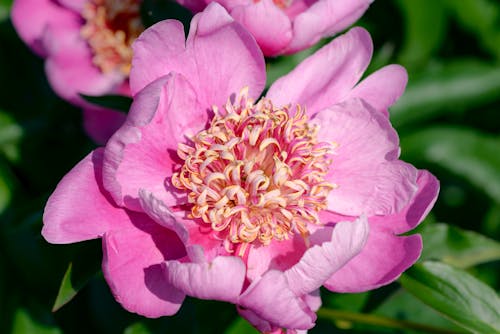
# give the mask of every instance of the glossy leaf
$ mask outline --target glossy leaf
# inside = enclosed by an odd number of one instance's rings
[[[34,317],[28,310],[23,308],[19,308],[16,312],[14,316],[11,334],[57,334],[62,333],[62,331],[50,323],[52,319],[45,319],[50,316],[44,315],[38,317]]]
[[[452,320],[462,327],[475,333],[500,333],[500,300],[496,293],[493,289],[464,271],[439,262],[423,262],[414,266],[401,276],[400,281],[404,288],[428,305]]]
[[[427,224],[420,232],[423,238],[424,246],[421,258],[423,260],[428,260],[433,259],[442,261],[459,268],[466,268],[490,261],[500,260],[500,243],[473,231],[466,231],[450,225],[441,223],[439,224]]]
[[[85,264],[80,261],[73,264],[73,262],[69,263],[68,267],[61,283],[58,294],[54,303],[52,310],[54,312],[58,310],[76,296],[79,290],[84,287],[89,280],[99,271],[99,267],[96,262],[90,263],[92,264],[86,263]]]
[[[400,53],[399,60],[403,65],[412,67],[422,65],[430,58],[431,54],[439,48],[445,35],[445,30],[447,19],[445,12],[445,8],[442,1],[428,0],[400,0],[396,2],[400,8],[404,17],[405,31],[405,35],[403,48]]]
[[[401,138],[401,144],[405,158],[414,161],[424,161],[438,165],[444,169],[461,177],[482,190],[494,200],[500,204],[500,156],[499,152],[500,138],[484,134],[471,129],[450,127],[434,127],[414,132],[410,135]]]
[[[500,88],[500,66],[493,66],[473,61],[463,61],[434,67],[416,77],[411,77],[407,88],[404,94],[390,110],[392,123],[396,127],[411,125],[418,121],[428,120],[446,114],[461,112],[468,107],[482,105],[497,99]]]

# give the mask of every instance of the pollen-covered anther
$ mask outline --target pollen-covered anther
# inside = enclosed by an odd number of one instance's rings
[[[114,71],[119,71],[125,75],[129,74],[131,65],[132,53],[131,45],[144,29],[140,15],[140,0],[90,0],[85,4],[82,14],[85,22],[80,32],[82,37],[87,41],[93,54],[92,62],[104,73],[108,73]]]
[[[179,171],[172,175],[172,184],[179,189],[188,191],[188,200],[192,206],[190,216],[210,225],[216,237],[223,239],[228,250],[232,250],[236,244],[258,242],[267,246],[272,240],[286,240],[295,232],[305,237],[309,234],[308,224],[320,224],[317,213],[326,208],[327,195],[336,185],[324,181],[331,162],[333,143],[317,142],[317,126],[310,125],[305,111],[298,106],[293,112],[289,106],[276,108],[269,99],[264,98],[255,104],[248,96],[248,89],[243,89],[233,101],[229,101],[221,108],[213,107],[214,116],[209,127],[192,137],[192,145],[178,144],[178,155],[184,162]]]

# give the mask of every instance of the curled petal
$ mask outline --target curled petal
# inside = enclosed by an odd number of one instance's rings
[[[302,299],[299,298],[290,288],[283,272],[274,270],[270,270],[263,275],[260,280],[254,281],[240,297],[239,301],[240,311],[245,317],[245,308],[250,311],[248,319],[255,327],[262,331],[273,329],[277,327],[296,329],[308,329],[313,327],[316,316]]]
[[[323,285],[332,275],[340,269],[361,251],[368,237],[369,228],[366,216],[363,216],[353,222],[340,222],[335,225],[330,241],[315,245],[306,251],[300,261],[295,265],[284,273],[290,288],[296,295],[301,296],[313,292]]]
[[[390,283],[396,279],[417,260],[420,255],[422,248],[422,241],[420,235],[402,236],[396,236],[390,232],[383,230],[376,224],[371,224],[370,234],[363,250],[330,278],[325,282],[325,287],[332,291],[341,292],[361,292],[371,290]]]
[[[209,262],[189,262],[169,261],[165,262],[164,267],[165,276],[169,283],[190,296],[203,299],[210,299],[230,302],[235,303],[240,295],[243,285],[245,277],[245,266],[243,262],[240,258],[233,256],[220,256]]]
[[[181,75],[173,73],[153,82],[136,95],[126,122],[109,141],[106,147],[104,163],[104,184],[117,203],[133,210],[141,210],[139,199],[139,189],[143,188],[148,191],[153,193],[160,199],[170,206],[177,204],[184,194],[178,194],[175,187],[170,184],[170,178],[173,172],[175,163],[177,146],[184,134],[188,134],[203,127],[208,117],[207,113],[201,109],[197,102],[196,96],[189,84]]]

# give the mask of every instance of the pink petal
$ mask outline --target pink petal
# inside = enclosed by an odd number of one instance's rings
[[[178,204],[177,189],[170,184],[170,178],[174,170],[177,147],[178,143],[186,140],[184,136],[196,133],[205,126],[209,115],[197,104],[197,97],[188,82],[180,74],[172,74],[156,80],[136,95],[126,122],[109,141],[106,147],[104,163],[104,184],[117,203],[133,210],[142,210],[139,201],[139,189],[144,189],[155,194],[155,196],[170,206]]]
[[[235,303],[240,295],[244,283],[246,267],[241,258],[233,256],[218,256],[212,262],[194,263],[182,263],[178,261],[167,261],[164,268],[166,277],[169,283],[190,296],[202,299],[210,299],[230,302]]]
[[[418,191],[407,206],[402,210],[396,214],[385,216],[375,216],[370,219],[370,221],[395,234],[399,234],[404,233],[416,227],[428,214],[437,199],[439,191],[439,182],[432,174],[425,170],[419,170],[417,181]]]
[[[317,289],[303,296],[302,297],[303,300],[313,312],[316,312],[321,307],[322,303],[322,302],[319,289]]]
[[[183,245],[174,232],[162,227],[149,219],[146,215],[137,213],[129,212],[130,221],[119,230],[109,232],[104,235],[103,242],[103,273],[116,299],[126,310],[145,316],[154,318],[162,316],[175,314],[179,309],[184,298],[184,294],[166,281],[161,266],[164,261],[183,257],[186,253]]]
[[[196,245],[202,248],[204,262],[211,261],[216,257],[220,255],[228,255],[224,248],[221,240],[213,236],[212,231],[205,231],[202,227],[203,221],[191,219],[186,217],[187,213],[182,211],[172,212],[162,201],[158,199],[152,194],[141,188],[139,192],[141,206],[145,213],[153,219],[159,224],[175,232],[186,246]]]
[[[257,246],[252,246],[248,253],[247,264],[247,276],[251,282],[257,279],[270,269],[285,271],[297,263],[303,255],[307,248],[303,238],[299,235],[293,235],[292,238],[278,242],[273,242],[266,246],[261,245]]]
[[[361,100],[353,99],[321,111],[314,116],[313,122],[320,126],[318,136],[320,140],[333,142],[338,146],[334,149],[333,162],[326,177],[331,182],[339,186],[328,194],[328,209],[344,215],[357,216],[363,213],[369,215],[385,215],[397,212],[406,206],[416,191],[417,170],[412,166],[396,159],[399,154],[398,138],[387,117],[373,109]]]
[[[115,72],[104,74],[92,63],[92,54],[85,40],[80,37],[80,26],[70,29],[64,30],[57,27],[49,26],[45,32],[43,42],[46,49],[48,57],[45,64],[45,69],[50,83],[55,92],[63,98],[77,105],[88,105],[78,94],[93,95],[97,96],[111,93],[121,85],[125,78],[122,74]]]
[[[203,10],[207,4],[205,0],[177,0],[176,2],[183,6],[184,7],[188,8],[190,10],[195,13]]]
[[[276,6],[272,0],[262,0],[247,6],[239,6],[234,8],[231,12],[231,16],[251,32],[265,56],[273,56],[279,54],[290,42],[292,38],[292,23],[286,14]]]
[[[73,10],[76,12],[81,13],[84,7],[84,5],[89,1],[87,0],[57,0],[57,2],[64,6]]]
[[[270,270],[259,280],[252,283],[245,292],[241,295],[239,300],[240,312],[245,316],[246,312],[243,308],[249,309],[247,320],[251,322],[256,328],[262,331],[273,329],[276,327],[295,329],[308,329],[313,327],[316,316],[301,299],[294,294],[288,285],[287,280],[282,272],[274,270]]]
[[[373,47],[369,33],[361,28],[354,28],[345,34],[338,37],[311,56],[307,58],[290,73],[276,81],[270,88],[266,96],[277,106],[297,103],[306,109],[311,116],[319,111],[343,100],[352,88],[358,81],[369,64]]]
[[[123,220],[127,220],[127,215],[124,210],[115,206],[102,187],[102,163],[103,149],[101,148],[90,153],[67,174],[59,183],[56,189],[49,198],[44,211],[43,220],[44,224],[42,234],[46,240],[52,243],[71,243],[100,237],[109,230],[120,228]]]
[[[377,110],[382,112],[388,116],[387,109],[395,103],[404,92],[408,78],[405,68],[399,65],[388,65],[370,75],[356,86],[348,95],[346,98],[361,98]]]
[[[83,109],[84,125],[85,131],[97,144],[105,144],[110,137],[119,129],[124,122],[126,117],[125,113],[109,109],[97,107],[86,107]]]
[[[192,21],[189,35],[185,43],[182,26],[176,21],[167,20],[159,23],[146,30],[135,42],[133,65],[130,77],[131,89],[134,94],[150,82],[172,71],[183,74],[193,86],[202,106],[207,107],[224,104],[232,94],[237,94],[245,85],[249,87],[250,96],[254,98],[259,96],[265,84],[265,63],[261,52],[252,36],[229,16],[225,10],[218,3],[211,3],[203,12],[196,15]]]
[[[325,287],[332,291],[341,292],[360,292],[374,289],[387,284],[393,281],[399,277],[401,273],[411,266],[417,260],[420,255],[422,247],[422,243],[420,235],[402,236],[396,236],[391,232],[386,230],[378,224],[374,223],[370,219],[370,233],[365,246],[359,254],[338,271],[332,275],[330,279],[325,283]]]
[[[52,26],[58,29],[74,29],[74,27],[79,25],[80,18],[77,14],[58,5],[53,0],[17,0],[12,3],[11,16],[12,22],[17,32],[27,45],[28,44],[39,56],[46,56],[46,50],[42,41],[44,33],[48,26]]]
[[[347,263],[361,251],[368,237],[369,228],[367,220],[364,216],[353,222],[341,222],[336,224],[330,240],[321,244],[317,244],[306,251],[300,261],[295,265],[284,273],[290,288],[296,295],[301,296],[312,292],[320,288],[330,277]],[[317,233],[322,233],[320,229]]]
[[[320,0],[313,3],[307,10],[296,16],[293,22],[294,37],[292,42],[285,53],[293,53],[306,48],[314,44],[324,37],[333,35],[343,30],[352,24],[360,18],[373,0]]]

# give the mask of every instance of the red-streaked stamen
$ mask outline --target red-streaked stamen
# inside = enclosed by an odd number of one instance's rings
[[[299,105],[293,114],[289,106],[276,108],[269,99],[263,98],[256,104],[248,96],[248,89],[243,89],[232,104],[229,100],[223,108],[213,108],[215,115],[209,127],[194,136],[192,145],[178,144],[178,155],[185,162],[180,171],[171,176],[174,187],[189,191],[188,198],[191,205],[191,218],[200,218],[212,228],[217,237],[223,238],[227,249],[233,249],[232,244],[259,242],[267,246],[273,239],[280,240],[288,239],[292,233],[299,233],[305,237],[309,234],[307,224],[320,224],[317,213],[326,207],[327,195],[336,186],[323,180],[331,163],[330,157],[334,143],[317,142],[317,127],[309,125],[306,113]]]
[[[131,45],[134,41],[144,29],[140,16],[140,1],[136,0],[89,0],[85,5],[82,15],[86,22],[81,30],[81,36],[86,39],[93,53],[92,61],[104,74],[115,70],[117,70],[128,76],[130,70],[132,55]]]

